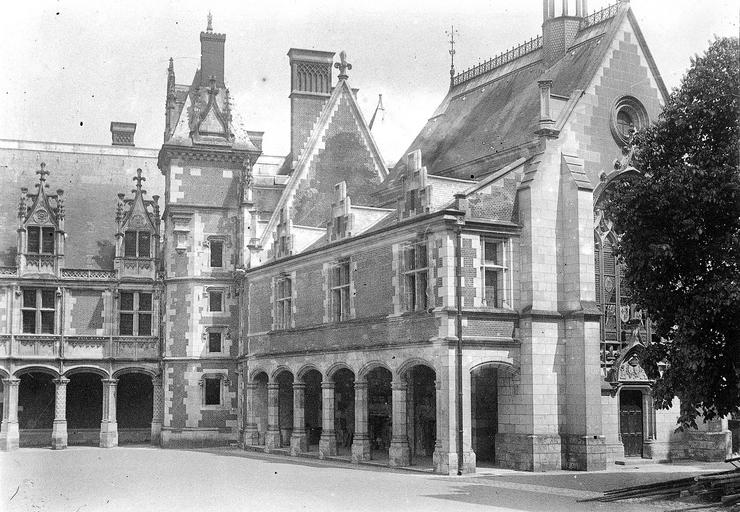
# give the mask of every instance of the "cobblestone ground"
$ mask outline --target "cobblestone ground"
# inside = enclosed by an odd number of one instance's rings
[[[686,503],[649,501],[626,503],[577,502],[612,488],[682,477],[722,466],[678,466],[614,467],[608,472],[588,473],[563,472],[536,474],[483,468],[474,476],[448,477],[329,462],[271,456],[231,449],[197,450],[166,450],[144,447],[125,447],[109,449],[74,447],[64,450],[26,449],[0,454],[0,511],[50,511],[88,512],[97,511],[252,511],[426,511],[565,511],[572,512],[596,510],[633,511],[654,511],[686,507]]]

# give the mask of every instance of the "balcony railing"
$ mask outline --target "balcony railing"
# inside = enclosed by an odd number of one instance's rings
[[[25,273],[40,274],[56,274],[55,269],[56,255],[47,255],[29,254],[25,256]]]
[[[87,335],[65,336],[62,348],[61,335],[25,334],[17,334],[13,336],[4,333],[0,338],[0,357],[29,358],[37,358],[89,359],[155,359],[159,357],[159,345],[158,338],[148,337],[117,337]]]

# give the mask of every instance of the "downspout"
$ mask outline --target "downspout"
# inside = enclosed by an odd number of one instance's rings
[[[455,264],[456,286],[455,298],[456,302],[456,403],[457,431],[457,476],[463,475],[463,399],[462,364],[462,255],[462,229],[464,221],[464,217],[458,217],[455,229]]]

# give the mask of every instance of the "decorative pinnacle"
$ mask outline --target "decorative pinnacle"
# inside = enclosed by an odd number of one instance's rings
[[[455,47],[456,42],[454,36],[456,32],[460,33],[454,29],[454,25],[451,25],[450,31],[445,31],[446,35],[450,37],[449,41],[450,45],[450,50],[447,52],[450,54],[451,58],[450,74],[450,78],[451,86],[455,73],[454,60],[454,56],[456,52]]]
[[[136,182],[136,185],[137,189],[141,189],[143,180],[144,181],[146,181],[146,178],[142,176],[142,171],[139,167],[136,172],[137,175],[132,179]]]
[[[207,18],[207,27],[206,31],[208,32],[212,32],[213,31],[212,24],[212,14],[209,10]]]
[[[346,53],[343,49],[340,53],[340,62],[334,64],[335,68],[339,69],[340,73],[338,76],[338,80],[347,80],[348,76],[345,71],[352,69],[352,65],[346,61]]]
[[[39,179],[42,183],[46,181],[46,176],[50,174],[50,171],[46,170],[46,165],[43,161],[40,165],[40,169],[36,171],[36,175],[37,173],[39,175]]]

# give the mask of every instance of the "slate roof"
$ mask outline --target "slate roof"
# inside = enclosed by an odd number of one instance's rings
[[[164,178],[157,168],[157,150],[139,148],[0,140],[0,266],[15,266],[17,215],[17,207],[22,187],[27,187],[32,194],[39,179],[35,173],[43,161],[50,173],[47,179],[50,194],[63,188],[65,200],[65,230],[67,234],[65,245],[65,268],[113,270],[117,193],[124,193],[130,199],[135,185],[132,179],[136,174],[136,169],[141,168],[147,180],[144,184],[149,200],[154,194],[164,197]]]
[[[421,148],[423,162],[429,173],[469,179],[480,179],[505,163],[501,158],[514,160],[528,153],[516,149],[536,145],[539,116],[539,95],[538,80],[549,79],[553,81],[551,94],[567,97],[579,89],[586,89],[604,59],[609,47],[607,43],[628,16],[641,40],[642,36],[627,2],[612,7],[614,14],[580,29],[573,43],[564,56],[547,69],[542,57],[543,50],[539,48],[452,87],[434,114],[409,146],[406,154]],[[667,93],[645,44],[642,47],[664,94]],[[402,159],[386,181],[387,186],[392,186],[404,164]]]

